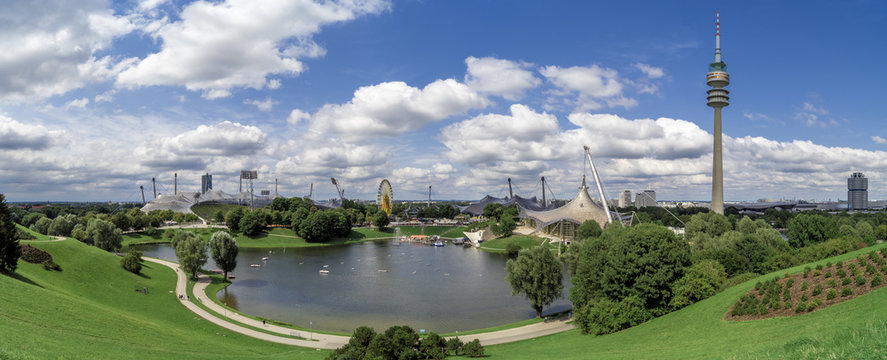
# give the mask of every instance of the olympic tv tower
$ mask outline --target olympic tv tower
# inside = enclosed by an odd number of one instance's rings
[[[724,211],[723,184],[722,147],[722,131],[721,112],[722,108],[729,105],[729,91],[723,88],[729,85],[729,75],[726,71],[726,63],[721,60],[719,25],[719,10],[717,14],[716,31],[716,40],[715,61],[709,65],[709,71],[706,76],[707,80],[707,85],[711,87],[707,92],[707,105],[714,108],[714,133],[713,156],[712,185],[712,191],[711,210],[722,215]]]

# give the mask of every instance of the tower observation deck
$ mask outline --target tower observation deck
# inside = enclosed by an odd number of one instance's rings
[[[729,85],[729,75],[726,71],[727,64],[721,60],[719,25],[719,13],[718,11],[716,25],[716,40],[715,61],[709,65],[709,71],[706,76],[707,85],[711,87],[707,92],[707,105],[714,109],[714,128],[713,159],[712,184],[712,199],[711,208],[713,212],[723,214],[724,207],[723,198],[723,177],[722,154],[722,131],[721,112],[722,108],[729,105],[729,91],[723,88]]]

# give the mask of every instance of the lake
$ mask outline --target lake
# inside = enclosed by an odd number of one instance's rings
[[[405,242],[395,245],[390,239],[348,245],[301,248],[259,249],[240,249],[234,280],[231,285],[216,295],[222,302],[247,314],[269,318],[308,328],[351,333],[357,326],[366,325],[381,331],[392,325],[408,325],[416,329],[445,333],[490,327],[533,318],[535,313],[524,296],[511,296],[511,289],[505,278],[506,255],[490,253],[449,243],[442,248]],[[168,244],[135,246],[147,256],[176,261],[174,253]],[[570,309],[567,299],[570,280],[564,269],[564,297],[546,309],[545,314]],[[211,258],[205,268],[217,268]],[[327,270],[329,274],[321,274],[319,270]]]

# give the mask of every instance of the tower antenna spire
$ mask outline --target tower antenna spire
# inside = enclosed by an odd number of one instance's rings
[[[715,62],[721,62],[720,40],[719,25],[719,9],[716,13],[716,47],[715,58]]]

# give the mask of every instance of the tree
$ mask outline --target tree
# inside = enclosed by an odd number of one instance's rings
[[[258,234],[263,230],[265,226],[264,222],[260,218],[258,211],[249,211],[240,219],[238,229],[239,227],[239,231],[248,236],[254,236]]]
[[[46,235],[49,233],[49,228],[52,223],[52,219],[45,217],[40,217],[32,226],[31,224],[30,230]]]
[[[86,231],[93,245],[107,251],[116,251],[120,249],[122,240],[122,234],[121,230],[115,227],[114,224],[108,221],[97,218],[93,218],[89,220]]]
[[[377,227],[379,231],[381,231],[390,224],[390,220],[387,214],[383,211],[378,211],[373,216],[373,225]]]
[[[419,341],[419,336],[410,326],[393,326],[388,328],[385,332],[375,336],[368,346],[367,358],[372,359],[380,358],[385,359],[411,359],[418,358],[418,354],[415,348]]]
[[[876,229],[876,235],[877,239],[882,240],[887,240],[887,225],[881,224],[883,225],[879,225]]]
[[[670,230],[662,226],[651,224],[642,224],[629,228],[614,227],[605,229],[601,237],[583,243],[575,274],[572,278],[573,286],[570,291],[570,299],[576,309],[581,309],[593,301],[606,300],[618,303],[632,296],[637,297],[644,309],[654,316],[661,315],[669,311],[673,295],[672,284],[684,276],[685,267],[690,266],[690,253],[688,244],[679,238]],[[577,316],[590,313],[585,310],[577,312]],[[633,305],[625,303],[630,309]]]
[[[503,214],[500,219],[499,223],[492,226],[491,229],[494,234],[498,236],[507,236],[512,234],[517,225],[513,218],[507,214]]]
[[[220,210],[219,210],[215,213],[214,218],[214,220],[219,223],[221,223],[225,221],[225,214]]]
[[[859,236],[866,244],[870,246],[876,244],[877,240],[873,226],[868,222],[864,220],[860,220],[856,225],[856,230]]]
[[[530,300],[532,308],[536,310],[537,317],[541,318],[543,307],[550,304],[556,299],[562,297],[563,284],[562,280],[563,264],[546,248],[540,246],[521,251],[516,259],[509,259],[506,264],[506,280],[510,283],[512,290],[512,295],[523,294]]]
[[[517,242],[513,241],[510,241],[506,244],[505,249],[506,254],[509,258],[513,258],[517,256],[518,256],[522,248]]]
[[[673,308],[681,308],[709,297],[717,293],[720,287],[726,280],[727,276],[723,265],[714,260],[701,260],[688,268],[684,276],[674,284],[674,297],[672,301]]]
[[[237,260],[236,260],[239,250],[235,240],[229,233],[222,231],[213,233],[209,245],[211,254],[214,261],[221,269],[224,273],[224,279],[227,279],[228,272],[233,271],[237,264]]]
[[[29,228],[41,218],[45,217],[45,215],[41,213],[35,212],[31,213],[29,213],[26,215],[22,217],[21,224],[22,225],[28,228]]]
[[[135,274],[139,274],[142,268],[140,256],[138,251],[131,251],[121,259],[121,264],[123,268]]]
[[[504,206],[502,204],[494,203],[490,203],[485,205],[483,210],[482,215],[490,219],[498,219],[502,214],[504,210]]]
[[[733,229],[733,228],[729,220],[723,215],[712,212],[706,213],[699,213],[692,216],[690,220],[686,223],[685,232],[688,239],[694,239],[698,233],[703,233],[708,235],[711,237],[715,237],[719,236],[725,232]]]
[[[585,221],[578,227],[577,232],[577,240],[583,240],[600,236],[602,232],[602,228],[598,222],[592,219],[590,219]]]
[[[132,220],[130,216],[123,212],[118,212],[111,217],[110,221],[118,228],[122,230],[129,230],[132,226]]]
[[[18,239],[16,235],[16,228],[12,219],[12,215],[5,201],[5,195],[0,193],[0,272],[5,273],[12,273],[16,271],[18,259],[21,257],[21,252]]]
[[[786,234],[790,245],[795,248],[798,248],[822,242],[834,237],[837,229],[834,219],[817,214],[806,214],[802,213],[788,221]]]
[[[180,239],[174,242],[175,254],[180,264],[185,272],[192,275],[192,278],[197,278],[197,271],[207,262],[206,245],[203,240],[191,232],[179,231],[177,235],[182,234]]]
[[[63,236],[71,236],[73,229],[77,223],[77,216],[73,214],[66,214],[57,217],[53,219],[48,228],[47,233],[48,235]]]
[[[463,349],[463,353],[467,356],[472,358],[476,357],[480,357],[484,356],[484,348],[480,343],[478,339],[475,339],[470,342],[464,345]]]
[[[236,207],[227,213],[225,220],[227,226],[232,232],[236,233],[240,231],[239,226],[241,219],[244,215],[244,209],[241,207]]]

